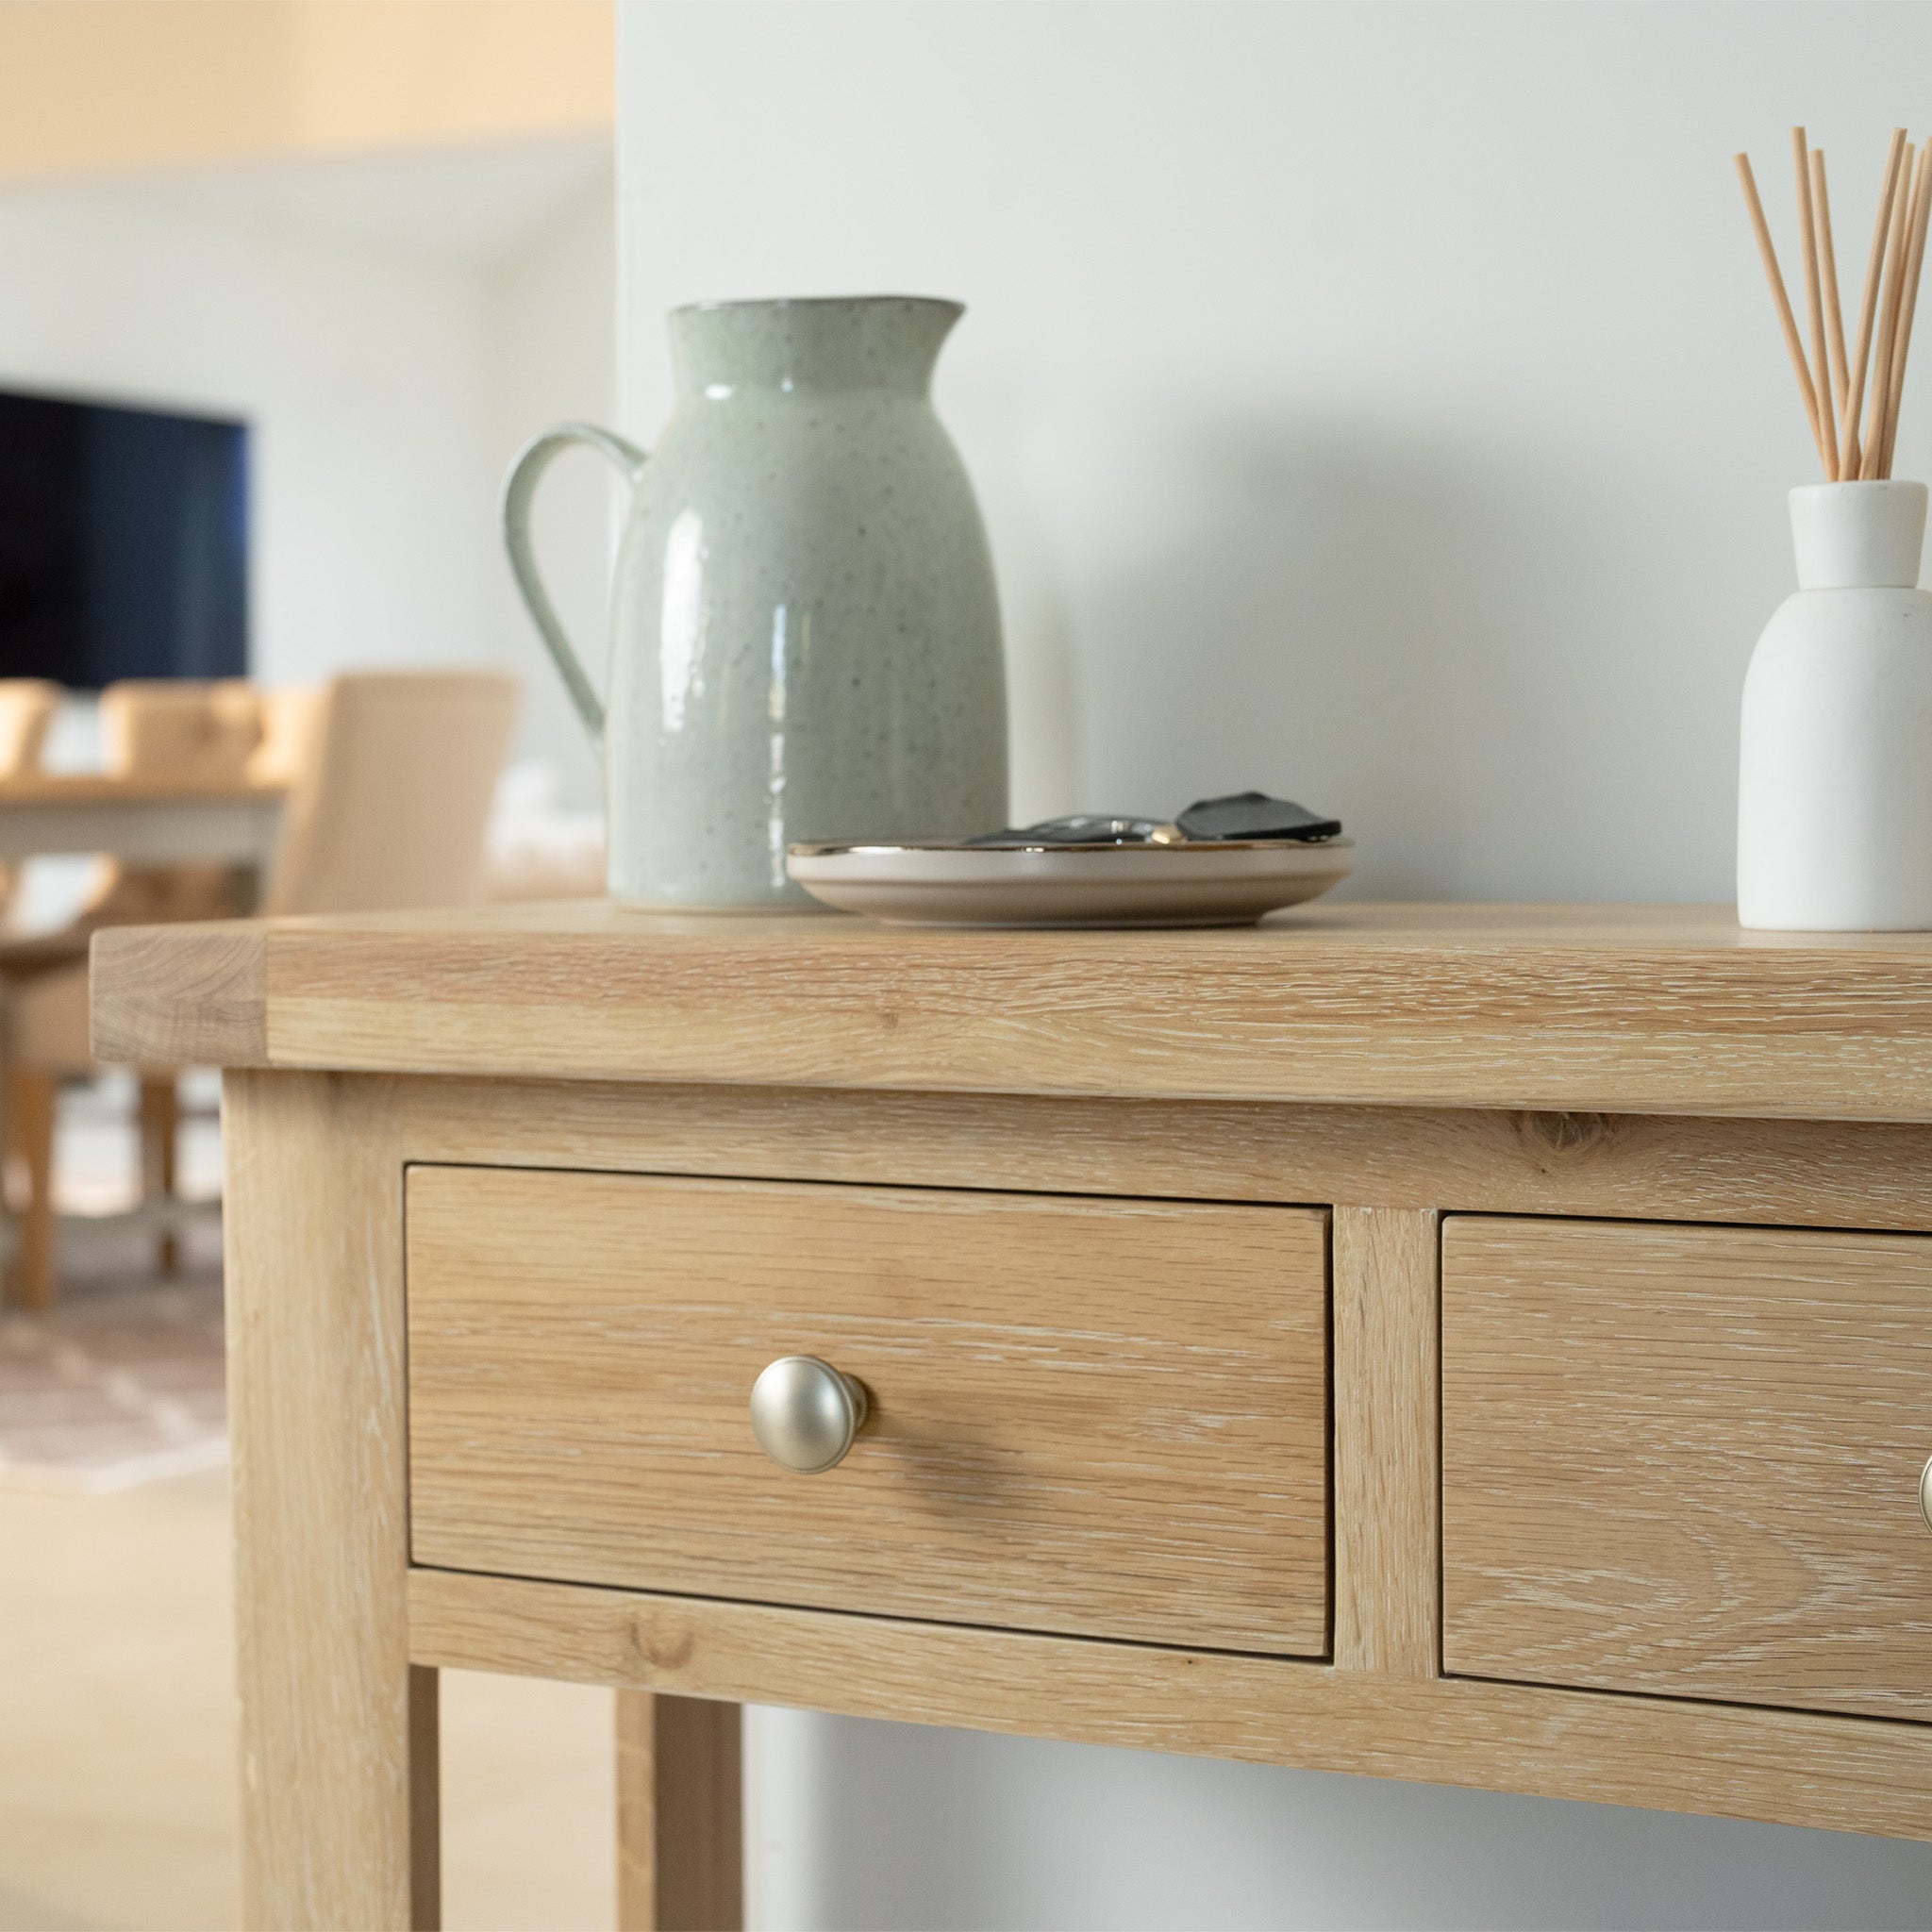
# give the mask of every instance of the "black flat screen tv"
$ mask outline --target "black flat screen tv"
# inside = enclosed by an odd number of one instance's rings
[[[244,424],[173,412],[0,391],[0,675],[43,677],[87,691],[122,678],[242,676],[247,673],[247,429]]]

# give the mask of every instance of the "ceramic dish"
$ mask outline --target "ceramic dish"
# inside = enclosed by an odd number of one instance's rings
[[[1339,839],[1313,844],[1274,840],[1171,845],[1083,844],[1000,849],[941,844],[869,845],[810,844],[791,846],[786,870],[806,891],[826,905],[891,922],[933,925],[1024,926],[1194,926],[1250,924],[1271,911],[1306,902],[1326,892],[1353,871],[1354,841]]]

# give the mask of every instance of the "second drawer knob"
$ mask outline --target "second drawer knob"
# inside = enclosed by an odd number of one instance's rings
[[[791,1356],[774,1360],[758,1377],[750,1397],[751,1426],[758,1444],[774,1462],[797,1474],[810,1474],[827,1472],[844,1458],[867,1416],[869,1401],[863,1385],[815,1356]]]

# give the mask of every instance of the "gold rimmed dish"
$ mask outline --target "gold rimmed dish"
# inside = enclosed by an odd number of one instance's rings
[[[786,869],[791,878],[824,905],[893,923],[941,926],[1070,927],[1241,925],[1321,896],[1351,874],[1355,841],[1337,838],[1318,842],[1266,840],[1178,843],[1044,843],[996,847],[945,842],[792,844]]]

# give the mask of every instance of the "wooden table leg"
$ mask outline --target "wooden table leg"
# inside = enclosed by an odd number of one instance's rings
[[[23,1165],[25,1194],[14,1225],[17,1244],[11,1269],[12,1299],[29,1309],[48,1309],[55,1299],[56,1224],[53,1197],[53,1160],[58,1086],[51,1074],[15,1067],[8,1075],[8,1142]]]
[[[413,1932],[436,1932],[441,1923],[440,1750],[440,1671],[413,1665],[408,1668],[408,1846],[410,1890],[410,1925]]]
[[[619,1840],[618,1932],[741,1932],[743,1923],[741,1807],[741,1706],[631,1690],[618,1690],[616,1726]]]
[[[436,1674],[408,1666],[406,1601],[408,1551],[401,1157],[390,1089],[384,1080],[319,1074],[246,1072],[225,1076],[225,1223],[230,1407],[236,1499],[238,1647],[242,1726],[243,1915],[248,1927],[403,1932],[438,1924]]]
[[[142,1200],[149,1202],[173,1200],[175,1189],[179,1113],[178,1082],[175,1074],[143,1073],[139,1079],[139,1121]],[[157,1237],[157,1261],[159,1274],[171,1276],[179,1271],[179,1243],[173,1227],[166,1228]]]

